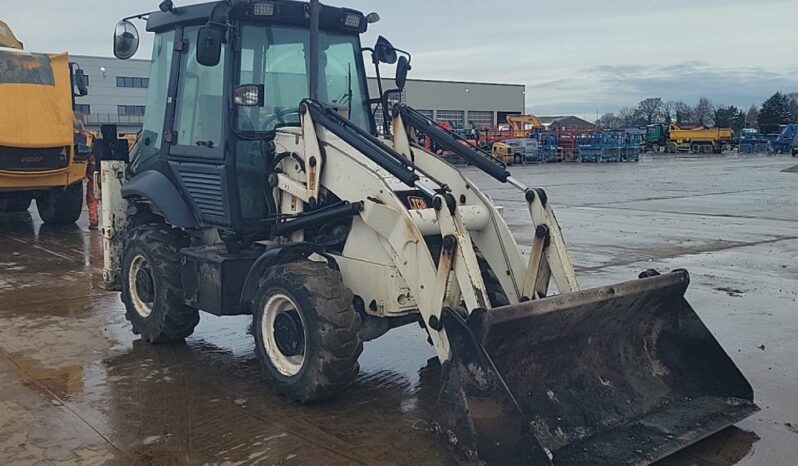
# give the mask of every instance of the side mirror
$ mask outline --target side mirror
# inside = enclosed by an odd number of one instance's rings
[[[84,159],[88,156],[92,154],[93,151],[91,146],[89,146],[85,144],[77,144],[76,147],[76,151],[78,155],[83,156]]]
[[[223,38],[223,31],[216,27],[207,25],[199,29],[197,39],[197,61],[200,65],[208,67],[213,67],[219,64],[221,55],[221,50]]]
[[[234,104],[238,106],[251,107],[263,107],[265,99],[265,88],[263,84],[243,84],[234,88],[233,92]]]
[[[128,20],[121,20],[116,26],[114,36],[114,55],[119,59],[129,59],[137,52],[139,44],[139,33],[135,26]]]
[[[408,72],[412,69],[406,57],[400,56],[398,60],[396,72],[396,76],[395,81],[398,89],[402,90],[405,88]]]
[[[397,54],[395,49],[389,41],[380,35],[374,48],[374,56],[375,62],[380,62],[388,64],[395,64],[397,61]]]
[[[86,96],[88,93],[88,77],[82,69],[78,68],[74,71],[74,84],[77,90],[76,96]]]

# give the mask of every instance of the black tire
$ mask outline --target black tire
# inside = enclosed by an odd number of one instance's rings
[[[491,306],[493,308],[510,304],[509,299],[504,291],[498,278],[494,272],[489,266],[487,261],[481,253],[477,252],[476,254],[481,273],[482,278],[485,285],[485,290]]]
[[[31,202],[31,197],[29,196],[27,197],[15,197],[0,199],[0,212],[23,212],[28,210],[30,206]]]
[[[66,224],[76,222],[80,216],[83,205],[83,185],[81,181],[63,189],[55,189],[44,192],[36,197],[37,208],[39,215],[45,223],[52,224]]]
[[[359,334],[361,320],[353,305],[353,294],[344,284],[340,273],[331,269],[323,263],[306,260],[271,267],[260,280],[253,301],[253,327],[258,360],[277,393],[284,395],[294,401],[305,404],[331,398],[343,391],[354,379],[359,371],[358,359],[364,347]],[[288,307],[274,312],[275,300],[287,300]]]
[[[163,343],[180,341],[192,334],[199,321],[199,312],[183,303],[179,250],[189,244],[186,238],[180,231],[163,224],[148,224],[139,226],[131,230],[123,249],[121,278],[122,292],[121,297],[126,309],[126,319],[131,322],[133,334],[141,335],[143,341],[151,343]]]

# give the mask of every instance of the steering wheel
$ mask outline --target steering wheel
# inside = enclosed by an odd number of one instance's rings
[[[289,115],[295,114],[299,116],[299,108],[292,108],[274,107],[274,113],[265,117],[264,121],[261,126],[261,130],[266,131],[273,130],[275,126],[288,124],[288,122],[284,119]],[[277,125],[274,125],[275,120],[277,121]]]

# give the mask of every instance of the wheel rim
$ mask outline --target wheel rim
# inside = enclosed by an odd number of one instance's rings
[[[151,269],[148,262],[145,257],[137,254],[131,262],[128,275],[128,286],[132,302],[134,309],[141,317],[146,318],[152,313],[155,290],[154,281]]]
[[[271,296],[264,306],[261,324],[261,339],[267,355],[275,368],[282,374],[289,377],[298,374],[304,364],[307,339],[304,322],[297,306],[291,298],[284,294],[278,293]]]

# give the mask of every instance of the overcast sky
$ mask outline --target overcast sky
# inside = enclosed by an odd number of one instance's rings
[[[636,104],[642,98],[654,96],[693,103],[701,96],[708,96],[715,104],[757,105],[775,91],[798,92],[798,0],[564,0],[543,2],[527,0],[339,0],[333,4],[380,13],[382,21],[372,26],[363,41],[369,45],[382,33],[397,46],[413,53],[413,78],[519,83],[527,84],[526,109],[539,115],[574,114],[590,117]],[[114,22],[123,16],[156,8],[158,0],[1,0],[3,17],[30,51],[67,51],[77,54],[110,56]],[[150,43],[147,37],[137,57],[147,58]],[[197,1],[174,0],[178,6]]]

